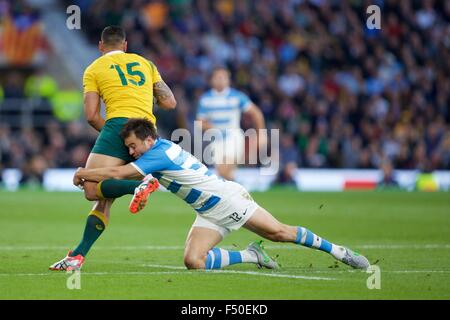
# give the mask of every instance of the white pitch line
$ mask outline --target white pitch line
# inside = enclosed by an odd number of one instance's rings
[[[151,265],[144,265],[149,267],[162,268],[177,270],[184,270],[184,272],[178,271],[165,271],[143,272],[82,272],[82,276],[97,276],[120,275],[153,275],[176,274],[189,274],[214,273],[223,273],[246,274],[258,276],[278,277],[287,278],[294,278],[310,280],[338,280],[340,279],[332,278],[316,277],[292,275],[277,273],[269,273],[249,271],[226,270],[194,271],[190,271],[183,267],[177,266]],[[49,272],[47,273],[0,273],[0,277],[2,276],[6,277],[17,276],[21,277],[24,276],[66,276],[67,272]],[[450,270],[381,270],[382,273],[395,273],[399,274],[418,273],[425,273],[429,274],[434,273],[439,273],[450,274]],[[329,274],[357,273],[355,272],[365,273],[364,271],[356,270],[350,270],[342,271],[335,270],[331,271],[317,270],[301,270],[313,274],[319,274],[324,273]]]
[[[94,248],[101,250],[125,250],[123,251],[130,250],[156,250],[154,251],[163,250],[184,250],[184,246],[155,246],[151,245],[145,246],[146,245],[142,246],[101,246],[97,246]],[[24,250],[28,251],[41,250],[65,250],[67,251],[70,246],[0,246],[0,251],[5,251]]]
[[[257,272],[251,271],[225,270],[212,270],[204,271],[204,270],[199,272],[214,273],[237,274],[242,274],[260,276],[272,277],[289,278],[297,279],[314,280],[337,280],[336,278],[322,277],[313,277],[307,276],[293,275],[278,273]],[[176,270],[186,270],[186,268],[179,266],[162,265],[148,264],[142,265],[146,267],[157,268],[162,268]],[[200,271],[193,271],[198,272]]]
[[[366,249],[386,249],[390,250],[405,249],[450,249],[450,244],[359,244],[361,245],[355,244],[351,244],[347,246],[351,248]],[[268,249],[281,249],[306,248],[302,246],[297,246],[291,247],[293,246],[271,245],[265,245],[264,247]],[[346,246],[348,245],[343,244]]]
[[[0,273],[0,276],[10,276],[8,277],[15,276],[49,276],[51,275],[50,271],[49,273]],[[61,274],[63,274],[62,272]]]
[[[162,268],[176,270],[187,270],[186,267],[178,266],[159,265],[157,265],[159,264],[144,264],[141,266],[145,267],[158,268]]]
[[[205,274],[209,273],[228,274],[242,274],[249,275],[270,277],[289,278],[293,279],[314,280],[323,280],[327,281],[334,280],[339,280],[335,278],[323,277],[315,277],[294,275],[282,274],[277,274],[261,273],[249,271],[222,270],[200,271],[193,271],[185,270],[184,272],[178,271],[165,271],[143,272],[82,272],[80,276],[99,276],[122,275],[154,275],[177,274],[181,275],[194,274]],[[18,274],[10,273],[0,273],[0,276],[9,276],[7,277],[16,276],[51,276],[55,274],[58,275],[66,275],[66,272],[51,272],[47,273],[16,273]],[[186,269],[181,267],[167,266],[159,266],[158,267],[175,268]]]
[[[339,280],[335,278],[323,277],[313,277],[309,276],[291,275],[287,274],[267,273],[260,273],[252,271],[247,271],[227,270],[213,270],[208,272],[219,273],[220,273],[242,274],[260,276],[272,277],[287,278],[297,279],[312,280],[323,280],[327,281],[334,280]]]
[[[355,248],[368,249],[450,249],[450,244],[389,244],[385,245],[381,244],[372,244],[370,245],[354,245]]]
[[[450,273],[450,270],[395,270],[389,271],[391,270],[383,271],[381,268],[381,273],[385,272],[390,273]]]
[[[381,268],[381,273],[450,273],[450,270],[385,270]],[[356,270],[352,269],[346,270],[334,270],[330,271],[322,270],[297,269],[296,269],[296,271],[304,272],[309,273],[329,273],[327,274],[334,273],[367,273],[363,270]],[[153,264],[144,264],[141,266],[147,267],[162,268],[176,270],[186,270],[186,268],[181,266],[173,266]],[[224,271],[235,272],[235,270],[216,270],[219,271]]]
[[[385,273],[399,273],[397,274],[406,273],[445,273],[450,273],[450,270],[384,270],[382,267],[380,270],[382,274]],[[331,270],[333,271],[317,270],[297,269],[297,271],[305,272],[313,274],[315,273],[319,274],[323,273],[327,274],[334,273],[340,274],[349,273],[367,273],[363,270]]]
[[[450,249],[450,244],[359,244],[348,245],[352,248],[365,249],[384,249],[388,250],[409,249]],[[96,246],[95,248],[99,250],[117,250],[132,251],[147,250],[151,251],[178,250],[184,250],[184,246],[178,245],[168,246],[146,245],[140,246]],[[34,246],[0,246],[0,251],[20,251],[18,250],[27,251],[52,250],[66,250],[71,246],[43,246],[38,245]],[[305,249],[309,249],[302,246],[286,244],[282,245],[265,245],[266,249],[288,250]],[[225,249],[233,249],[237,250],[238,248],[230,245],[220,246]]]
[[[171,274],[186,274],[182,272],[162,271],[156,271],[154,272],[81,272],[81,276],[89,276],[93,275],[93,276],[116,275],[148,275]],[[62,271],[50,271],[47,273],[16,273],[18,274],[12,273],[0,273],[0,276],[48,276],[61,275],[65,276],[69,273]]]

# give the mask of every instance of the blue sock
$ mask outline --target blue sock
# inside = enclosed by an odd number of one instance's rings
[[[334,253],[333,247],[337,247],[337,246],[311,232],[311,231],[303,227],[298,227],[297,232],[297,237],[295,241],[296,244],[300,244],[307,247],[318,249],[325,252],[332,254]]]
[[[252,253],[246,250],[238,251],[230,251],[218,248],[214,248],[209,250],[207,256],[205,264],[205,270],[216,269],[220,269],[226,266],[235,264],[244,263],[257,263],[257,257]]]

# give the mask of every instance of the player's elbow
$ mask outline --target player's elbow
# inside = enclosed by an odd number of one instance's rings
[[[264,116],[260,109],[255,105],[252,105],[252,106],[247,112],[252,119],[254,123],[264,122]]]
[[[264,122],[264,118],[263,114],[259,109],[255,108],[252,113],[251,115],[255,123]]]
[[[85,118],[88,123],[94,121],[95,119],[95,115],[94,113],[85,111]]]
[[[175,109],[177,102],[175,98],[173,97],[169,97],[171,98],[166,99],[163,101],[159,101],[159,103],[158,104],[163,108],[168,110]]]
[[[87,113],[86,111],[85,116],[85,118],[88,123],[92,126],[96,124],[98,120],[98,114],[93,112],[94,113]]]
[[[90,118],[86,117],[86,120],[90,126],[95,127],[95,125],[97,122],[95,118]]]

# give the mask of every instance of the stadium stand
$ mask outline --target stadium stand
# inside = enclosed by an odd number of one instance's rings
[[[154,61],[167,83],[172,87],[180,103],[177,124],[162,124],[160,128],[168,134],[178,126],[192,126],[199,96],[207,86],[209,71],[216,65],[225,65],[231,69],[234,86],[247,93],[263,111],[268,127],[281,129],[281,161],[283,165],[278,181],[292,183],[290,173],[297,168],[383,168],[388,161],[395,169],[415,169],[427,172],[439,169],[450,169],[450,26],[450,1],[355,1],[285,0],[235,1],[229,0],[111,1],[77,0],[64,3],[80,5],[82,14],[82,30],[94,48],[104,26],[111,24],[121,25],[127,32],[129,51],[138,53]],[[38,132],[33,127],[11,128],[0,116],[1,166],[18,168],[33,156],[42,155],[48,167],[74,167],[96,134],[78,129],[81,124],[52,122]],[[3,98],[24,98],[24,73],[13,72],[2,78]],[[373,2],[380,6],[382,13],[381,31],[366,28],[366,7]],[[69,151],[67,158],[55,157],[59,147]],[[248,119],[243,118],[243,128],[249,127]],[[70,130],[77,132],[74,139]]]

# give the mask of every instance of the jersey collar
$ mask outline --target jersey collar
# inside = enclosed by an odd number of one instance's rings
[[[120,53],[125,53],[121,50],[114,50],[109,52],[103,55],[107,56],[105,55],[110,55]]]
[[[161,138],[159,137],[155,139],[155,141],[153,145],[149,150],[153,149],[158,145],[161,143]]]
[[[227,96],[229,94],[230,90],[230,88],[228,87],[223,90],[221,91],[220,92],[214,89],[212,89],[212,91],[213,95],[220,96]]]

